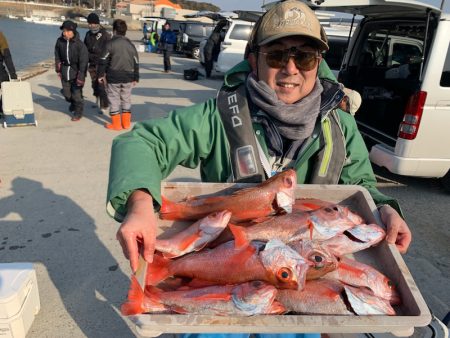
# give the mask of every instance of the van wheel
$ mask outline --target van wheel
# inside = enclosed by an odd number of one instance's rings
[[[199,47],[194,47],[192,50],[192,57],[196,59],[199,59],[200,57],[200,51]]]
[[[445,191],[450,193],[450,169],[445,176],[441,178],[441,183],[444,188]]]

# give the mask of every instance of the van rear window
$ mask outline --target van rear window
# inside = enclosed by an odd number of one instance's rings
[[[229,38],[231,39],[238,40],[242,40],[247,41],[249,37],[252,30],[252,27],[248,25],[240,25],[238,24],[234,26],[234,28],[230,34]]]
[[[447,51],[446,58],[446,59],[441,77],[440,84],[440,86],[445,87],[450,87],[450,43]]]

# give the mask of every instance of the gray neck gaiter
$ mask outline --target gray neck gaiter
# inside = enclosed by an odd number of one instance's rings
[[[318,115],[320,111],[321,95],[323,88],[318,78],[316,80],[315,85],[310,94],[294,104],[287,104],[279,100],[274,90],[268,86],[265,82],[257,80],[255,75],[252,72],[247,78],[247,87],[250,97],[254,104],[268,115],[272,120],[280,134],[285,138],[292,140],[303,140],[309,137],[312,133]]]

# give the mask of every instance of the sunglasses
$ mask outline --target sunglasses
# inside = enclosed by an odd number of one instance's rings
[[[292,57],[296,66],[300,70],[309,71],[315,68],[317,62],[320,58],[320,56],[317,52],[309,51],[300,51],[293,47],[285,50],[280,50],[268,52],[257,52],[260,54],[265,55],[265,59],[268,66],[272,68],[277,68],[277,69],[285,67]]]

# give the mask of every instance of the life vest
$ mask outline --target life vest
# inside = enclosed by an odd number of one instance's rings
[[[220,90],[217,97],[217,104],[230,147],[232,174],[231,181],[236,182],[260,182],[271,176],[271,169],[262,163],[267,161],[256,138],[252,123],[246,92],[246,87],[244,83],[233,88],[223,86]],[[335,107],[341,101],[344,94],[335,82],[321,79],[324,89],[321,100],[320,113],[312,134],[303,144],[313,143],[318,136],[319,149],[318,153],[315,148],[307,147],[299,156],[310,158],[313,155],[315,159],[311,175],[308,183],[315,184],[337,184],[339,180],[346,157],[346,142]],[[278,170],[284,170],[281,166]]]

